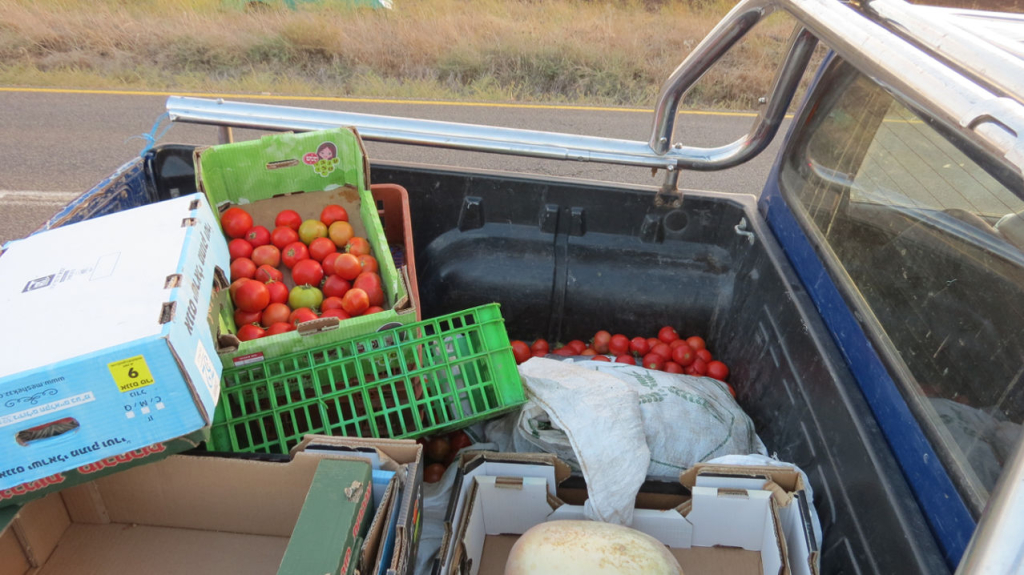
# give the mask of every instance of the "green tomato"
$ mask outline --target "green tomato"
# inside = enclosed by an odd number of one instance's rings
[[[323,301],[323,295],[320,289],[310,286],[305,285],[292,288],[289,293],[288,302],[289,306],[293,309],[305,307],[312,309],[318,309]]]

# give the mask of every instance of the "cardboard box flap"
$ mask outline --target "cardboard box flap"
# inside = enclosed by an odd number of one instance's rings
[[[774,489],[779,504],[783,506],[788,505],[793,493],[804,490],[803,477],[795,467],[787,466],[756,466],[724,465],[700,463],[680,474],[680,483],[689,488],[699,485],[714,487],[727,487],[751,489],[770,489],[764,481],[771,481],[781,489]]]
[[[414,441],[410,440],[359,438],[316,435],[307,435],[301,442],[292,449],[290,453],[294,456],[303,452],[348,454],[352,456],[368,459],[374,464],[374,469],[382,469],[390,471],[398,471],[400,465],[416,462],[420,457],[422,446]]]

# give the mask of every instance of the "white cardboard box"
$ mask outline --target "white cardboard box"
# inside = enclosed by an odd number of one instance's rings
[[[207,317],[215,282],[225,283],[230,258],[217,219],[200,193],[60,227],[9,243],[0,258],[0,306],[12,328],[0,333],[0,490],[33,481],[194,432],[210,423],[219,389],[221,368]]]

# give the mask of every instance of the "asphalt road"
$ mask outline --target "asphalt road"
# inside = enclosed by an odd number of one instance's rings
[[[149,131],[153,123],[164,111],[166,95],[23,91],[0,87],[0,243],[27,235],[67,202],[87,190],[139,153],[146,142],[138,136]],[[262,100],[258,103],[317,108],[501,126],[646,141],[651,129],[650,111],[625,109],[578,109],[567,107],[490,106],[473,104],[322,100]],[[589,163],[542,160],[370,142],[366,146],[371,159],[470,167],[653,185],[661,184],[661,176],[653,177],[649,170]],[[688,145],[707,146],[722,145],[745,134],[754,119],[750,113],[684,113],[677,124],[676,139]],[[767,151],[750,163],[725,172],[681,174],[680,187],[758,194],[778,149],[778,140]],[[160,141],[174,143],[215,144],[217,132],[214,127],[175,123]],[[259,132],[236,130],[235,140],[257,137]]]

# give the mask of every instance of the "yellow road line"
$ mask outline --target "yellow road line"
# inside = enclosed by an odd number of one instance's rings
[[[601,111],[651,114],[652,110],[647,109],[587,106],[530,104],[436,101],[310,96],[293,96],[258,94],[230,94],[206,93],[150,91],[41,88],[0,87],[0,92],[25,93],[40,93],[94,95],[139,96],[168,96],[172,95],[211,98],[233,98],[237,99],[279,101],[283,100],[378,104],[422,105],[460,107],[503,108],[559,110]],[[757,115],[752,112],[742,112],[683,110],[679,114],[733,117],[753,117]]]

